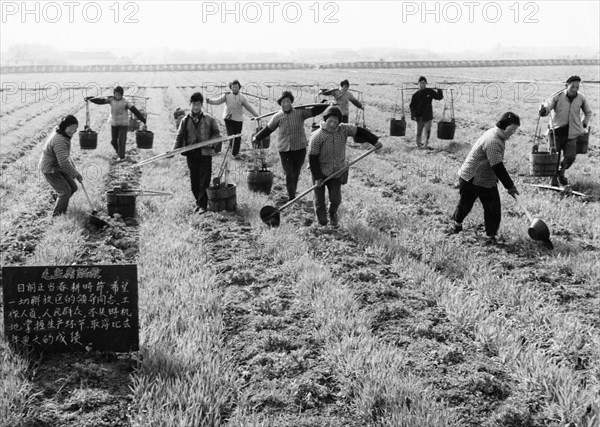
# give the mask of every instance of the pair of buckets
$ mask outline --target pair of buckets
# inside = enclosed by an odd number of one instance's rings
[[[437,138],[443,140],[450,140],[454,139],[456,127],[457,126],[453,118],[451,121],[439,121],[437,125]],[[400,137],[405,136],[406,132],[406,121],[404,117],[400,119],[391,118],[390,123],[390,136],[395,136]]]
[[[80,147],[83,150],[91,150],[97,148],[98,134],[96,131],[90,130],[78,131]],[[151,149],[153,146],[153,141],[154,135],[152,131],[146,130],[137,130],[136,133],[136,144],[138,148],[143,149]]]

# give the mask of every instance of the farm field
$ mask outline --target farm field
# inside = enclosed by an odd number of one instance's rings
[[[1,265],[138,264],[139,281],[140,351],[134,354],[96,353],[18,356],[9,348],[0,325],[0,417],[7,426],[466,426],[471,427],[532,426],[600,426],[600,148],[599,139],[600,73],[597,67],[558,67],[257,71],[235,72],[85,73],[2,75],[0,119],[0,233]],[[265,155],[276,180],[270,196],[248,191],[245,179],[257,161],[249,143],[255,124],[245,120],[241,160],[231,161],[226,182],[236,184],[238,211],[194,215],[186,161],[179,156],[135,169],[130,165],[172,148],[176,132],[173,110],[187,107],[190,94],[197,90],[214,97],[235,77],[243,83],[243,91],[269,97],[260,103],[262,113],[278,109],[275,100],[285,87],[295,93],[297,105],[314,102],[318,88],[334,87],[346,77],[364,100],[366,126],[381,138],[384,148],[353,166],[343,192],[340,228],[316,226],[311,194],[281,213],[281,227],[268,229],[258,216],[262,205],[282,205],[286,184],[274,143]],[[154,149],[137,149],[134,134],[129,132],[126,160],[118,163],[110,143],[109,108],[91,104],[91,128],[99,132],[97,150],[81,150],[74,135],[72,153],[92,199],[111,226],[97,231],[85,222],[90,209],[81,191],[74,195],[67,215],[53,221],[50,188],[36,168],[43,144],[62,114],[76,114],[82,130],[85,120],[84,95],[109,95],[100,88],[118,84],[126,86],[126,95],[147,96],[148,128],[154,132]],[[528,210],[548,224],[555,249],[550,251],[527,236],[528,218],[501,186],[502,216],[499,246],[484,246],[483,213],[478,203],[466,220],[463,234],[445,236],[458,196],[456,172],[475,140],[508,109],[521,116],[522,125],[507,144],[505,163]],[[588,154],[581,154],[567,174],[573,189],[585,193],[586,198],[527,186],[550,180],[529,175],[529,159],[539,104],[574,73],[584,78],[582,89],[594,111]],[[427,76],[430,87],[452,88],[457,129],[453,141],[437,140],[434,128],[450,98],[435,103],[431,151],[415,148],[415,123],[409,120],[406,137],[389,137],[389,119],[402,116],[398,87],[404,85],[406,109],[419,75]],[[123,182],[141,188],[174,193],[166,197],[138,197],[136,219],[108,218],[104,192]],[[204,108],[216,116],[225,135],[221,105]],[[303,169],[299,191],[311,187],[309,171]],[[347,157],[355,158],[366,149],[351,142]],[[222,153],[213,160],[213,176],[222,160]]]

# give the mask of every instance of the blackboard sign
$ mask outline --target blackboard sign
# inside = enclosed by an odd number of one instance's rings
[[[99,265],[95,266],[35,266],[2,268],[3,292],[4,329],[7,342],[16,348],[31,347],[48,352],[62,352],[92,350],[123,352],[137,351],[139,347],[137,265]]]

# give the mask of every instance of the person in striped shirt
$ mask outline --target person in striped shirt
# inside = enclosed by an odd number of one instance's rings
[[[259,116],[254,109],[248,102],[242,93],[240,93],[241,85],[239,81],[235,78],[229,85],[231,92],[224,93],[216,99],[206,98],[207,104],[218,105],[225,103],[225,108],[223,112],[223,117],[228,135],[241,134],[243,126],[243,107],[255,117]],[[232,156],[237,159],[240,150],[241,140],[241,136],[233,140]]]
[[[501,203],[496,181],[500,180],[510,195],[514,197],[519,194],[503,163],[506,142],[516,131],[520,124],[520,117],[511,112],[505,112],[494,127],[484,133],[473,146],[459,170],[459,189],[460,197],[453,215],[454,226],[449,230],[451,234],[463,231],[463,221],[471,210],[475,201],[479,198],[483,206],[484,214],[484,222],[486,234],[486,244],[496,244],[496,236],[501,220]]]
[[[106,104],[110,105],[111,111],[110,121],[111,125],[111,144],[115,150],[120,159],[125,159],[125,153],[126,143],[129,121],[128,109],[145,125],[141,128],[145,130],[146,119],[136,107],[130,102],[123,98],[124,90],[121,86],[117,86],[113,91],[113,96],[103,97],[88,97],[84,98],[95,104],[102,105]]]
[[[306,148],[308,144],[304,127],[304,121],[310,117],[314,117],[320,114],[327,108],[327,104],[320,105],[309,108],[293,108],[294,96],[290,91],[283,91],[277,101],[282,110],[274,114],[267,126],[253,136],[252,141],[255,144],[268,136],[277,129],[279,129],[277,145],[286,179],[286,184],[289,201],[294,199],[296,195],[297,185],[299,181],[301,169],[306,157]]]
[[[67,115],[61,121],[53,134],[46,140],[39,163],[39,168],[46,180],[58,195],[53,212],[53,218],[66,213],[71,196],[76,192],[78,188],[75,180],[82,182],[84,177],[76,170],[70,158],[71,139],[77,130],[78,124],[78,120],[72,115]]]
[[[339,107],[330,106],[323,112],[323,120],[319,129],[311,134],[309,149],[309,164],[313,180],[318,186],[314,191],[314,200],[315,214],[320,225],[324,226],[328,224],[327,215],[327,209],[325,199],[325,186],[329,194],[329,217],[332,226],[337,227],[339,222],[338,209],[342,201],[341,186],[345,183],[342,176],[335,177],[323,184],[323,179],[346,166],[346,144],[348,136],[360,136],[363,141],[371,143],[378,149],[382,148],[382,143],[378,141],[378,137],[363,127],[342,123],[343,114]]]

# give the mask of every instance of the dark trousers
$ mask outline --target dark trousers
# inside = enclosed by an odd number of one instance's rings
[[[194,152],[187,155],[187,162],[190,173],[190,179],[192,192],[197,206],[204,209],[207,209],[208,198],[206,190],[210,185],[212,170],[212,156],[204,156]]]
[[[225,123],[227,135],[233,135],[242,133],[243,122],[236,121],[228,119],[224,119]],[[232,155],[234,156],[238,154],[240,150],[241,141],[241,137],[238,137],[233,140],[233,144]],[[231,140],[229,143],[232,144]]]
[[[53,216],[57,216],[66,213],[71,195],[76,192],[78,188],[77,185],[73,179],[67,175],[61,172],[54,173],[43,173],[46,180],[56,192],[58,195],[53,212]]]
[[[461,178],[459,180],[460,198],[455,210],[453,217],[457,223],[462,223],[471,210],[475,201],[479,198],[482,204],[484,211],[484,220],[486,236],[495,236],[499,228],[501,220],[501,205],[500,196],[497,187],[487,188],[475,185]]]
[[[296,191],[302,166],[304,163],[306,155],[306,148],[299,150],[282,152],[278,153],[280,154],[283,169],[286,176],[286,184],[289,200],[296,198]]]
[[[576,158],[576,146],[577,138],[569,139],[568,140],[568,136],[560,136],[556,135],[556,149],[558,153],[562,153],[562,161],[557,166],[557,173],[564,174],[565,170],[569,168],[574,162]]]
[[[325,196],[325,187],[328,191],[330,205],[329,212],[330,217],[335,216],[342,200],[341,187],[342,189],[341,179],[337,178],[333,178],[328,181],[322,186],[314,189],[314,195],[315,213],[320,224],[325,226],[327,223],[327,212]]]
[[[431,134],[431,132],[432,120],[428,120],[426,121],[421,118],[418,118],[417,123],[416,143],[419,145],[421,144],[422,136],[423,132],[425,132],[426,141],[425,144],[427,147]]]
[[[111,144],[120,158],[123,159],[125,156],[126,141],[127,139],[128,126],[111,126],[111,136],[112,134]]]

